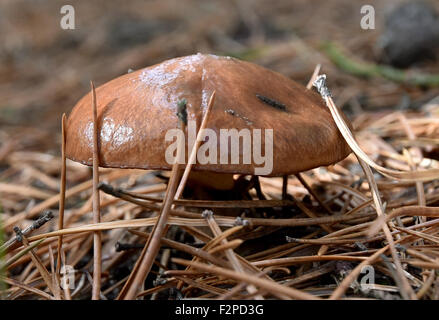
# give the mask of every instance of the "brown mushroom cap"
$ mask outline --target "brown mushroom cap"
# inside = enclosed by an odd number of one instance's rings
[[[165,142],[166,130],[178,128],[177,103],[183,98],[187,100],[188,120],[195,120],[199,129],[210,96],[215,89],[216,97],[207,126],[215,131],[219,137],[220,129],[265,129],[273,129],[273,176],[296,173],[320,166],[330,165],[344,159],[351,151],[339,132],[327,108],[319,95],[282,75],[251,63],[228,57],[202,54],[198,54],[169,60],[119,77],[97,88],[96,92],[100,141],[100,165],[104,167],[152,169],[170,169],[171,165],[165,161],[165,151],[171,142]],[[92,165],[92,115],[90,92],[78,102],[69,116],[66,129],[66,153],[68,158],[88,165]],[[227,173],[254,174],[255,164],[220,164],[218,151],[218,164],[195,165],[193,169]]]

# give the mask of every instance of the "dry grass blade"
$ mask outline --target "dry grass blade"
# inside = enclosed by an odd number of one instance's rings
[[[408,207],[403,207],[395,209],[389,214],[385,216],[379,217],[370,227],[368,231],[368,236],[372,236],[376,234],[382,225],[394,218],[401,216],[412,216],[435,217],[439,217],[439,207],[432,207],[410,206],[406,206]]]
[[[65,133],[66,117],[65,112],[62,116],[62,123],[61,130],[62,130],[61,166],[60,186],[59,205],[58,230],[64,229],[64,217],[65,203],[66,181],[66,161],[65,146],[66,142]],[[58,240],[57,261],[57,275],[59,276],[60,269],[61,265],[61,256],[63,240],[63,236],[61,235]]]
[[[57,194],[31,208],[30,210],[26,210],[18,213],[13,216],[5,221],[4,225],[4,229],[8,230],[21,221],[32,218],[36,215],[45,210],[59,203],[61,195]],[[74,196],[82,192],[91,188],[93,184],[93,180],[89,180],[77,185],[66,191],[65,195],[66,199]],[[131,173],[122,170],[118,171],[115,171],[105,175],[105,180],[110,181],[125,176],[129,175]]]
[[[343,280],[335,290],[334,290],[329,299],[332,300],[340,299],[349,287],[352,282],[357,278],[364,266],[371,265],[379,259],[381,255],[385,253],[389,248],[389,244],[376,252],[368,258],[364,260],[351,271]]]
[[[215,93],[213,92],[209,100],[206,111],[203,118],[202,125],[197,136],[197,142],[193,147],[192,151],[179,185],[177,186],[180,174],[180,165],[177,160],[180,158],[181,146],[178,150],[176,161],[173,166],[171,176],[165,196],[159,218],[153,229],[151,237],[148,240],[136,266],[140,263],[137,271],[135,266],[135,275],[131,283],[129,278],[125,287],[123,287],[128,289],[123,290],[119,296],[125,299],[132,299],[137,295],[139,288],[139,284],[142,283],[148,274],[152,265],[154,259],[160,247],[160,239],[165,229],[171,207],[172,208],[174,199],[179,198],[183,190],[194,159],[191,158],[195,155],[198,147],[200,138],[199,135],[206,126],[207,120],[214,103]],[[186,121],[183,117],[179,119],[181,129],[184,129],[186,125]],[[183,112],[186,113],[186,106],[185,104]],[[147,248],[151,249],[148,252]]]
[[[90,82],[92,95],[93,127],[93,188],[92,186],[93,194],[92,193],[93,201],[93,223],[97,224],[101,222],[99,187],[99,144],[98,140],[99,134],[97,112],[96,94],[93,82]],[[102,239],[100,231],[95,231],[93,237],[93,275],[92,298],[94,300],[99,300],[101,292],[101,281],[102,259]]]
[[[70,287],[68,285],[64,285],[62,286],[64,291],[64,296],[66,300],[70,300],[72,299],[71,296]],[[64,249],[61,249],[61,257],[62,263],[65,267],[66,265],[66,259]],[[64,282],[64,279],[63,280]]]
[[[33,231],[38,229],[48,222],[53,218],[53,215],[51,211],[45,211],[42,215],[41,217],[40,217],[27,227],[23,230],[21,231],[23,235],[27,236],[33,232]],[[4,251],[6,252],[9,250],[18,242],[19,238],[16,234],[15,236],[7,241],[2,245],[0,247],[0,251]]]
[[[11,184],[10,183],[6,184],[7,183],[0,183],[0,193],[4,193],[5,194],[10,193],[14,194],[19,195],[25,198],[33,198],[42,199],[44,200],[49,198],[54,195],[51,193],[45,192],[35,188],[27,186],[23,186]]]
[[[210,250],[209,253],[212,254],[218,253],[227,250],[233,250],[239,246],[243,243],[243,240],[239,239],[235,239],[227,243],[222,244]]]
[[[236,272],[245,274],[243,266],[232,249],[229,248],[225,250],[226,256],[233,268]],[[213,216],[213,212],[207,210],[203,212],[203,216],[205,217],[210,228],[215,237],[219,237],[222,233],[220,229]],[[247,285],[247,289],[250,294],[253,294],[257,292],[257,289],[252,285]],[[225,236],[220,242],[224,246],[228,246],[228,241]],[[262,295],[257,295],[255,299],[263,299]],[[208,253],[213,253],[211,249]]]
[[[7,260],[4,264],[0,266],[0,269],[8,268],[9,266],[18,260],[25,255],[30,251],[36,248],[47,239],[45,238],[43,238],[39,240],[34,242],[17,253],[12,257]]]
[[[292,288],[280,285],[275,282],[255,276],[244,273],[234,271],[215,266],[212,266],[205,264],[197,262],[185,260],[177,258],[173,258],[172,261],[179,264],[192,267],[196,269],[226,277],[261,287],[269,292],[273,292],[290,297],[291,299],[310,300],[318,299],[319,298],[309,294]]]
[[[309,91],[312,87],[314,83],[320,72],[321,68],[321,64],[317,64],[314,69],[313,73],[306,86],[306,87]]]
[[[410,141],[416,141],[416,136],[413,131],[405,116],[401,113],[399,113],[399,117],[402,124]],[[421,207],[426,205],[424,186],[422,182],[418,181],[416,184],[416,188],[418,196],[418,203]],[[416,166],[413,161],[412,157],[410,153],[404,149],[404,153],[410,166],[412,170],[416,171]],[[422,151],[417,147],[412,148],[412,149],[419,159],[422,160]]]
[[[91,224],[68,228],[63,228],[65,229],[40,234],[29,238],[30,241],[35,241],[44,238],[57,237],[61,235],[68,235],[89,232],[109,230],[123,228],[134,228],[152,226],[156,223],[157,217],[147,218],[130,219],[117,221],[103,222],[96,224]],[[280,219],[250,218],[246,219],[252,226],[283,226],[287,227],[296,226],[309,226],[318,225],[323,223],[332,224],[337,222],[354,220],[358,218],[371,217],[375,215],[374,213],[366,213],[362,214],[359,214],[347,216],[329,217],[314,218]],[[207,225],[205,219],[169,217],[168,224],[189,227],[198,227]],[[236,226],[236,219],[229,217],[219,216],[215,219],[219,225],[224,226],[232,227]]]
[[[215,200],[194,200],[180,199],[178,200],[174,200],[174,204],[180,206],[188,207],[211,208],[260,208],[283,207],[294,206],[295,202],[291,200],[225,200],[221,201]],[[119,189],[115,192],[117,193],[130,196],[134,198],[139,199],[145,200],[153,202],[162,202],[164,199],[141,194],[140,194]],[[124,198],[128,201],[128,199]]]
[[[325,94],[324,93],[324,98],[331,112],[332,116],[338,127],[341,133],[355,154],[371,167],[387,177],[402,181],[409,181],[413,182],[420,181],[431,181],[439,178],[439,169],[431,169],[423,171],[411,171],[407,172],[394,170],[383,167],[375,163],[360,147],[349,129],[335,104],[329,100],[330,96]],[[320,87],[322,81],[325,82],[325,76],[323,74],[315,80],[316,87]]]
[[[56,300],[61,300],[61,296],[60,283],[58,275],[55,269],[55,264],[53,251],[51,245],[49,245],[49,259],[51,270],[52,283],[54,290],[54,296]]]
[[[417,295],[418,299],[422,299],[426,294],[431,287],[433,283],[435,278],[435,274],[434,270],[430,270],[429,275],[427,280],[421,288],[417,293]]]
[[[124,300],[134,299],[139,291],[141,285],[145,280],[151,268],[160,247],[160,240],[164,232],[168,218],[169,211],[171,208],[175,192],[177,188],[180,174],[180,166],[176,160],[173,166],[164,201],[158,218],[155,224],[151,235],[148,239],[140,256],[135,265],[131,274],[119,295],[118,299],[126,299]],[[181,128],[185,128],[185,123],[180,122]]]
[[[438,245],[439,245],[439,237],[432,236],[424,233],[422,232],[415,231],[405,228],[397,227],[395,226],[394,228],[402,232],[404,232],[418,237],[422,239],[427,240]]]
[[[188,245],[171,240],[162,237],[161,241],[163,244],[172,248],[182,251],[210,262],[223,267],[227,267],[228,263],[222,259],[215,256],[210,253],[203,250],[199,250]],[[134,234],[142,237],[146,239],[149,239],[149,234],[141,232],[134,230],[129,231]]]
[[[404,299],[417,299],[417,298],[407,279],[404,274],[402,266],[397,252],[395,248],[394,241],[388,226],[383,223],[382,228],[389,244],[390,251],[396,267],[397,272],[395,276],[395,280],[399,287],[400,287],[400,291]],[[358,160],[362,167],[364,171],[369,182],[370,187],[377,212],[378,216],[383,216],[385,215],[377,185],[372,172],[369,166],[360,158]]]
[[[206,109],[206,111],[203,117],[199,130],[197,134],[196,141],[192,148],[191,153],[189,157],[188,162],[183,173],[180,184],[177,189],[175,195],[176,200],[180,198],[182,194],[191,170],[193,165],[195,162],[197,152],[200,145],[202,141],[203,141],[201,137],[209,119],[210,113],[213,106],[215,100],[215,96],[216,92],[214,90],[209,99]]]
[[[52,283],[52,279],[50,275],[39,256],[32,250],[34,249],[30,249],[29,252],[31,258],[33,263],[38,270],[45,282],[50,291],[54,294],[56,293],[56,287],[55,289]],[[26,237],[22,234],[21,233],[21,232],[17,227],[16,231],[22,239],[23,244],[25,247],[29,247],[29,243]]]
[[[331,112],[333,118],[346,141],[354,152],[368,180],[372,195],[374,201],[378,216],[384,216],[384,211],[376,182],[369,165],[372,166],[380,172],[384,174],[380,168],[387,170],[386,168],[376,165],[363,151],[356,142],[351,132],[339,112],[329,93],[329,91],[325,83],[326,76],[324,75],[317,78],[314,83]],[[395,248],[393,238],[387,225],[383,223],[382,228],[389,243],[389,247],[396,266],[397,274],[398,276],[394,279],[399,284],[403,298],[417,299],[415,294],[404,274],[401,263]]]
[[[43,291],[31,286],[10,278],[2,277],[1,280],[2,281],[12,286],[14,286],[35,294],[40,297],[47,300],[55,300],[55,298],[49,294]]]
[[[306,256],[294,257],[282,258],[266,260],[260,260],[256,262],[252,262],[254,266],[262,268],[271,267],[282,267],[289,266],[306,262],[331,261],[353,261],[351,262],[363,261],[367,259],[366,257],[349,256],[339,255],[322,255],[318,256],[317,255],[313,256]]]
[[[149,272],[160,247],[160,240],[166,228],[166,224],[168,220],[168,216],[174,199],[180,177],[180,165],[178,161],[180,159],[182,150],[181,146],[178,147],[176,160],[172,167],[171,176],[162,206],[160,212],[159,218],[153,229],[152,234],[148,239],[142,252],[130,276],[118,297],[120,299],[133,299],[138,293],[140,284],[143,283]],[[187,119],[186,100],[180,101],[178,106],[181,110],[177,113],[180,129],[184,131]]]

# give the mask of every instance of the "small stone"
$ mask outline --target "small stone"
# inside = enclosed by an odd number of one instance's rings
[[[385,30],[378,40],[378,46],[380,50],[380,57],[383,62],[387,63],[399,68],[409,67],[410,65],[428,58],[432,59],[435,55],[435,49],[439,48],[439,19],[438,14],[434,7],[427,2],[421,1],[405,2],[396,8],[386,17],[385,24]]]

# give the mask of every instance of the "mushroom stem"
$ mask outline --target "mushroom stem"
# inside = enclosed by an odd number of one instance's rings
[[[195,184],[210,188],[217,190],[232,190],[235,184],[233,178],[233,174],[222,173],[206,172],[196,172],[192,171],[188,178],[188,184]]]
[[[282,178],[282,200],[286,200],[288,196],[288,180],[289,176],[288,175],[284,175]]]

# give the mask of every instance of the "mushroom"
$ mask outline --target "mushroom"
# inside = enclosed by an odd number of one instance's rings
[[[279,176],[297,173],[321,166],[333,164],[345,158],[351,151],[339,132],[328,110],[318,94],[282,75],[257,65],[233,58],[206,54],[196,54],[169,60],[137,71],[125,74],[96,88],[98,120],[100,133],[99,146],[99,162],[102,167],[170,170],[173,164],[166,160],[165,152],[169,144],[165,138],[168,131],[178,127],[177,106],[180,100],[186,99],[187,119],[199,127],[210,96],[215,90],[216,96],[207,127],[220,137],[222,129],[273,130],[272,171],[259,173],[255,161],[243,164],[244,143],[239,144],[240,163],[221,163],[219,151],[216,163],[195,163],[191,179],[217,189],[230,189],[234,186],[233,174]],[[93,127],[90,92],[77,103],[68,118],[66,129],[66,156],[72,160],[88,165],[92,165]],[[262,133],[262,153],[265,140]],[[190,135],[189,126],[185,136]]]

